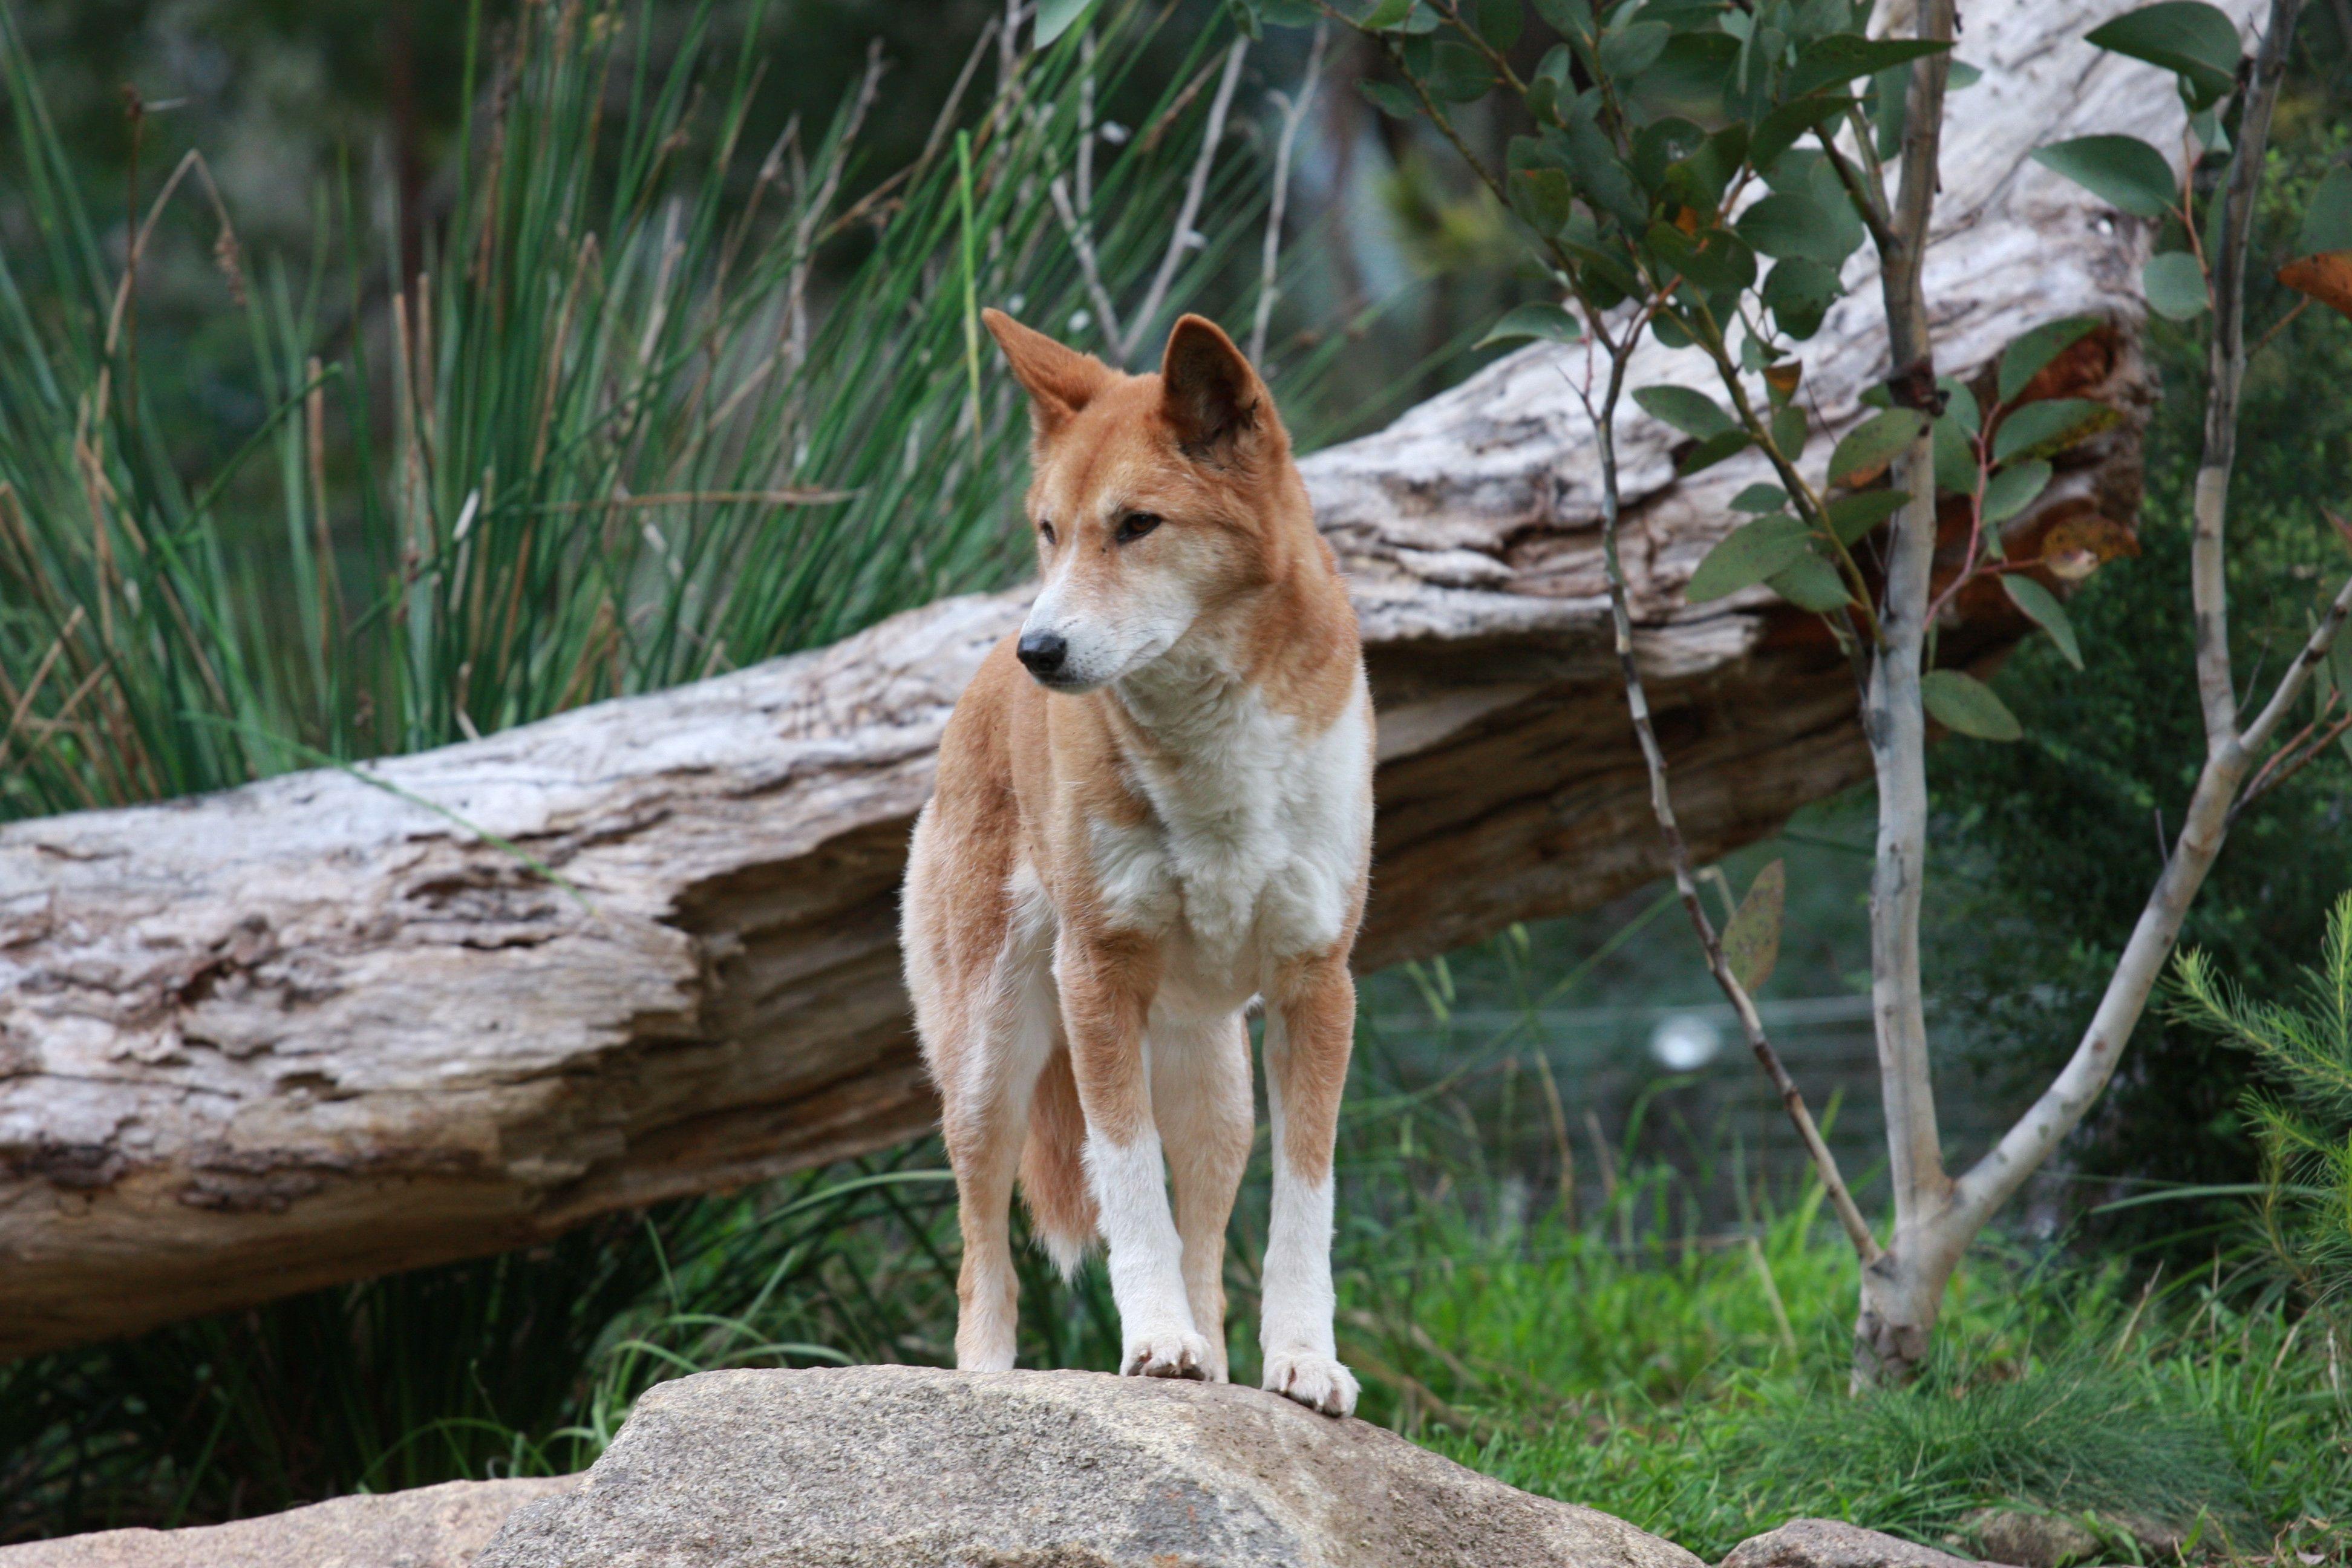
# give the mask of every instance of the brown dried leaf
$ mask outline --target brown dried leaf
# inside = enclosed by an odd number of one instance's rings
[[[2108,560],[2139,553],[2137,542],[2129,530],[2114,521],[2094,512],[2063,520],[2053,527],[2042,541],[2041,562],[2053,576],[2069,583],[2084,580]]]
[[[1760,870],[1726,927],[1721,940],[1727,963],[1742,986],[1752,995],[1768,981],[1777,964],[1785,900],[1786,880],[1784,862],[1777,858]]]
[[[2331,251],[2295,258],[2281,268],[2276,275],[2278,281],[2352,318],[2352,251]]]
[[[1801,361],[1790,360],[1767,366],[1761,374],[1776,402],[1784,405],[1793,398],[1801,380],[1803,367]]]

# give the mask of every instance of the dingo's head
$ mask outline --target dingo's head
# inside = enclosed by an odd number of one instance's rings
[[[1172,329],[1159,374],[1127,375],[991,310],[983,319],[1032,400],[1034,437],[1027,510],[1038,544],[1043,587],[1020,635],[1018,656],[1035,679],[1054,690],[1083,692],[1130,674],[1168,652],[1203,615],[1275,580],[1301,543],[1318,550],[1306,493],[1266,388],[1242,353],[1216,325],[1188,314]]]

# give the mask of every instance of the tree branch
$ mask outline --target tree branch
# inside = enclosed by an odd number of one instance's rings
[[[1237,38],[1230,48],[1180,212],[1158,272],[1140,309],[1129,321],[1128,336],[1118,343],[1121,361],[1131,359],[1144,333],[1148,332],[1165,301],[1192,237],[1248,49],[1247,38]]]
[[[1286,101],[1273,174],[1262,255],[1262,276],[1249,342],[1248,359],[1263,369],[1265,341],[1277,292],[1277,269],[1292,159],[1297,140],[1316,89],[1328,35],[1328,17],[1317,25],[1305,70],[1294,100]]]
[[[1864,1266],[1880,1257],[1880,1247],[1856,1204],[1801,1095],[1770,1041],[1751,996],[1730,966],[1700,897],[1689,853],[1672,804],[1664,754],[1656,737],[1633,645],[1629,599],[1619,546],[1620,511],[1612,421],[1624,374],[1626,353],[1612,353],[1610,379],[1599,411],[1580,386],[1576,390],[1594,427],[1601,476],[1603,552],[1610,593],[1615,648],[1630,710],[1648,774],[1652,808],[1658,823],[1682,903],[1705,953],[1710,973],[1735,1010],[1752,1052],[1771,1080],[1845,1231]]]
[[[2109,1079],[2174,949],[2189,904],[2217,857],[2252,761],[2297,700],[2352,608],[2352,581],[2340,592],[2252,724],[2240,733],[2228,648],[2223,526],[2243,371],[2243,279],[2252,213],[2265,156],[2267,132],[2302,0],[2273,0],[2269,26],[2257,53],[2233,152],[2213,267],[2214,328],[2204,457],[2197,482],[2192,567],[2200,692],[2209,746],[2179,835],[2081,1041],[2059,1076],[2011,1130],[1956,1185],[1948,1222],[1950,1245],[1961,1247],[2075,1126]]]
[[[1925,433],[1897,460],[1895,479],[1910,499],[1891,521],[1879,642],[1864,697],[1864,717],[1879,788],[1879,823],[1872,895],[1873,1000],[1898,1235],[1941,1202],[1949,1185],[1943,1166],[1925,1021],[1919,942],[1927,841],[1926,724],[1921,679],[1937,526],[1932,442]],[[1933,362],[1922,275],[1936,190],[1948,52],[1919,59],[1911,74],[1897,191],[1882,248],[1882,288],[1895,398],[1932,416]],[[1925,0],[1918,12],[1918,37],[1948,44],[1954,33],[1954,0]]]

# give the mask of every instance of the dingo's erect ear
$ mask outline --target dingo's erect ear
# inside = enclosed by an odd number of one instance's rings
[[[1241,352],[1217,325],[1200,315],[1186,314],[1175,325],[1165,347],[1162,367],[1162,411],[1185,454],[1197,459],[1217,462],[1237,454],[1252,437],[1277,428],[1264,385]]]
[[[1115,374],[1094,356],[1081,353],[992,308],[982,310],[982,321],[1000,346],[1013,374],[1031,395],[1034,431],[1040,439],[1050,437],[1110,383]]]

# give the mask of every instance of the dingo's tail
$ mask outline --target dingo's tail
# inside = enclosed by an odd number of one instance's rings
[[[1098,1235],[1098,1215],[1083,1162],[1086,1130],[1070,1057],[1066,1048],[1056,1048],[1039,1076],[1032,1099],[1029,1135],[1022,1157],[1020,1181],[1035,1234],[1065,1279],[1073,1276]]]

